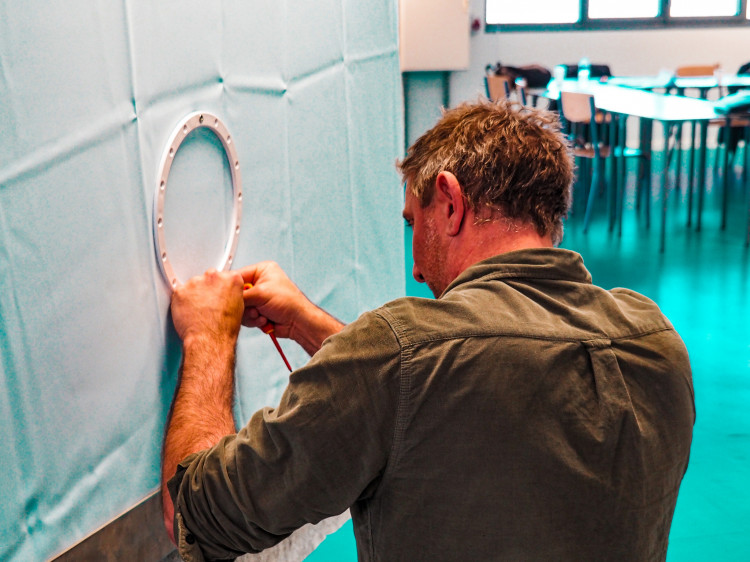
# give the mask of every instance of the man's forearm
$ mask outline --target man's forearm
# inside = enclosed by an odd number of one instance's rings
[[[174,509],[166,484],[175,473],[178,465],[186,456],[213,446],[224,436],[236,432],[233,415],[235,340],[218,340],[207,337],[197,337],[184,341],[183,360],[179,382],[168,423],[164,444],[162,470],[162,494],[165,524],[170,535],[174,539],[172,527],[173,523]]]

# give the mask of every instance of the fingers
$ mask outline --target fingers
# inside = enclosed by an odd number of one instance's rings
[[[246,326],[251,327],[260,327],[264,325],[268,322],[267,318],[261,315],[257,308],[251,307],[246,306],[243,315],[242,323]]]
[[[243,316],[243,324],[249,327],[256,327],[261,328],[269,323],[274,323],[277,337],[288,337],[290,327],[299,313],[301,303],[305,297],[276,262],[267,261],[248,266],[239,270],[244,282],[253,286],[243,291],[243,296],[245,304],[245,312]]]
[[[281,268],[276,262],[270,261],[265,261],[250,265],[238,270],[242,277],[245,283],[249,283],[256,285],[286,276]]]
[[[184,284],[174,289],[171,306],[173,322],[178,333],[183,340],[192,335],[213,335],[220,338],[235,338],[239,330],[245,308],[242,296],[243,277],[236,271],[219,272],[213,269],[207,271],[202,275],[191,278]]]

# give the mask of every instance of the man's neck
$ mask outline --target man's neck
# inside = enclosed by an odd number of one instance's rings
[[[536,248],[552,248],[553,244],[550,235],[541,236],[533,225],[528,223],[517,223],[503,219],[469,224],[458,237],[452,240],[450,256],[452,277],[456,277],[466,269],[474,264],[497,255],[513,251]]]

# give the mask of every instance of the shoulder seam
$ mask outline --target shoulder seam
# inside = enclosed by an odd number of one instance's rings
[[[416,341],[408,341],[400,344],[402,348],[412,348],[421,344],[459,339],[488,337],[501,338],[514,338],[544,341],[574,343],[586,341],[593,339],[608,339],[612,341],[623,341],[636,339],[661,332],[676,332],[674,328],[669,326],[665,326],[617,336],[609,335],[605,333],[593,333],[586,334],[581,337],[569,337],[549,336],[540,334],[520,333],[465,332],[461,334],[441,336],[420,339]]]

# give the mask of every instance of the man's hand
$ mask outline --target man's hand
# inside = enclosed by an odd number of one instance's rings
[[[314,306],[275,262],[266,261],[243,268],[240,272],[245,282],[253,285],[252,289],[244,293],[245,311],[242,323],[249,327],[263,327],[270,321],[274,323],[276,334],[280,337],[291,338],[290,331],[296,317],[302,314],[306,306]]]
[[[344,325],[311,302],[276,263],[267,261],[246,267],[240,270],[244,282],[252,284],[252,288],[244,291],[245,311],[242,321],[248,327],[263,327],[269,322],[274,322],[276,336],[293,339],[311,355],[315,353],[325,339],[341,330]]]
[[[216,341],[235,341],[239,332],[244,311],[244,305],[242,292],[243,284],[242,276],[237,272],[219,272],[215,270],[209,270],[204,275],[193,278],[175,289],[172,300],[171,308],[174,327],[184,343],[193,336],[208,337]]]

